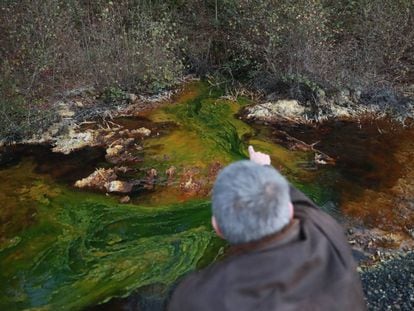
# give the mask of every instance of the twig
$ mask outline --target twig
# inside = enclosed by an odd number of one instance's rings
[[[311,144],[307,144],[307,143],[294,137],[290,135],[287,132],[280,130],[277,131],[284,135],[291,140],[293,140],[295,143],[304,145],[306,147],[312,151],[321,155],[325,157],[327,161],[329,161],[335,163],[335,162],[334,158],[314,147],[314,146],[320,142],[320,141],[315,142]]]

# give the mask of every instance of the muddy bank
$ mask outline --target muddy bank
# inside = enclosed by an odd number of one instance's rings
[[[285,93],[279,91],[270,94],[260,103],[246,107],[242,113],[246,120],[251,120],[273,122],[286,122],[306,124],[313,123],[320,123],[328,121],[343,120],[358,122],[362,120],[388,119],[404,126],[412,126],[414,118],[414,98],[397,94],[386,90],[368,93],[363,93],[359,91],[352,91],[345,89],[337,91],[333,93],[325,92],[322,88],[315,91],[309,91],[310,94],[299,96],[301,98],[290,97]]]

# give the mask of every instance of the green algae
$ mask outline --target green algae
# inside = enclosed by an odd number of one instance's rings
[[[104,301],[113,296],[125,296],[138,287],[156,283],[171,285],[178,277],[195,268],[197,264],[211,243],[217,243],[209,225],[210,209],[209,202],[193,201],[175,206],[158,207],[156,210],[132,205],[119,205],[114,200],[94,194],[80,193],[61,187],[59,196],[51,196],[46,202],[43,197],[48,196],[47,187],[40,188],[36,186],[38,198],[37,215],[38,222],[20,233],[17,239],[18,243],[10,244],[0,252],[0,306],[2,310],[16,310],[41,307],[46,310],[75,310],[91,304]]]
[[[239,159],[246,158],[246,146],[242,136],[252,131],[248,125],[234,117],[242,105],[237,102],[219,98],[221,93],[217,91],[211,93],[205,83],[198,83],[188,86],[190,95],[184,96],[184,100],[166,106],[149,113],[148,117],[155,122],[171,121],[177,123],[179,127],[168,136],[146,140],[146,147],[150,150],[154,148],[158,156],[167,156],[169,163],[173,165],[188,164],[204,165],[213,160],[227,163]]]
[[[147,140],[145,145],[149,150],[153,149],[157,150],[145,159],[149,163],[155,154],[159,157],[164,156],[170,164],[187,164],[192,163],[205,166],[210,160],[220,161],[226,164],[236,160],[248,158],[247,147],[250,144],[271,155],[273,162],[286,168],[293,174],[302,173],[297,164],[302,161],[306,161],[306,154],[302,152],[292,152],[283,147],[269,142],[264,136],[258,138],[254,128],[235,117],[240,108],[252,103],[243,97],[236,101],[226,99],[219,90],[211,90],[206,83],[199,82],[188,85],[188,95],[184,96],[184,100],[173,103],[151,112],[146,116],[155,122],[175,122],[180,126],[169,135]]]

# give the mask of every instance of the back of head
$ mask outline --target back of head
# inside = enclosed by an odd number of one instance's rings
[[[276,170],[272,167],[268,166],[262,166],[251,161],[246,160],[233,163],[222,170],[218,176],[213,188],[212,201],[213,214],[224,237],[232,244],[244,243],[257,240],[281,230],[290,222],[291,216],[289,185],[285,178]]]

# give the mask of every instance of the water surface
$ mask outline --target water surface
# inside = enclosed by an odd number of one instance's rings
[[[250,102],[242,98],[235,102],[221,97],[221,91],[209,88],[206,83],[192,83],[178,96],[160,108],[142,112],[139,117],[125,117],[113,121],[126,129],[146,127],[151,129],[152,135],[140,142],[144,148],[133,151],[140,161],[126,164],[133,170],[122,177],[134,180],[145,179],[148,171],[154,169],[158,172],[153,186],[133,191],[130,204],[119,204],[119,196],[73,188],[75,180],[88,176],[97,168],[114,166],[105,160],[105,150],[101,148],[88,148],[67,156],[52,153],[49,146],[22,146],[2,153],[2,168],[0,172],[0,197],[2,204],[0,211],[0,310],[78,310],[104,303],[114,297],[125,297],[133,294],[139,300],[129,299],[137,306],[144,304],[161,307],[174,283],[182,276],[215,260],[223,254],[225,244],[215,236],[210,225],[210,190],[218,171],[232,161],[246,158],[249,144],[271,155],[272,161],[291,181],[336,217],[350,217],[364,225],[405,232],[414,222],[412,210],[412,183],[408,177],[413,176],[412,154],[413,148],[413,131],[383,128],[383,134],[372,126],[356,127],[351,123],[332,123],[324,127],[310,128],[283,125],[283,130],[310,144],[320,139],[319,148],[337,160],[335,166],[319,166],[314,163],[314,152],[289,150],[278,132],[282,125],[272,127],[245,123],[237,117],[238,111]],[[117,309],[117,299],[98,308]],[[172,177],[166,173],[172,166],[175,172]]]

